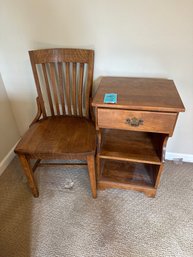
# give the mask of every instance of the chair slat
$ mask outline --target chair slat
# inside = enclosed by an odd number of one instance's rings
[[[91,89],[93,77],[93,69],[94,51],[81,49],[59,49],[48,49],[29,51],[33,71],[43,117],[58,115],[69,115],[90,117],[89,108],[90,110],[90,103]],[[44,104],[48,102],[49,108],[47,111]],[[38,67],[41,67],[41,73],[40,75]],[[41,79],[43,75],[44,79]]]
[[[86,81],[85,90],[85,115],[88,119],[89,117],[89,111],[90,107],[89,109],[90,105],[89,107],[90,99],[90,86],[91,82],[89,78],[89,73],[87,69],[87,73],[86,76],[87,76],[85,80]]]
[[[52,115],[54,116],[54,111],[52,99],[50,90],[48,78],[46,69],[46,65],[47,64],[43,63],[42,66],[43,73],[46,87],[47,93],[49,104],[50,110]]]
[[[71,110],[71,106],[70,93],[70,63],[66,63],[66,100],[67,104],[66,102],[68,113],[68,115],[71,115],[72,114]]]
[[[59,90],[61,101],[63,115],[65,115],[66,111],[65,113],[65,107],[64,94],[63,79],[62,62],[59,62],[58,65],[59,81]]]
[[[82,98],[83,86],[83,82],[84,68],[84,64],[82,63],[80,64],[79,77],[79,83],[78,98],[78,104],[79,116],[82,116]]]
[[[56,109],[57,116],[58,115],[60,115],[59,104],[58,96],[57,91],[56,79],[55,74],[55,65],[54,63],[50,63],[50,76],[53,92],[54,98]]]
[[[48,117],[47,116],[45,108],[42,94],[40,84],[38,77],[38,73],[37,72],[35,59],[36,59],[33,53],[33,51],[31,51],[30,53],[29,51],[30,59],[31,63],[34,76],[34,78],[36,86],[37,91],[39,98],[39,100],[41,108],[42,113],[44,118]]]
[[[76,63],[73,63],[73,67],[72,78],[72,93],[73,107],[74,115],[77,115],[77,111],[76,96],[76,81],[77,71],[77,67]]]

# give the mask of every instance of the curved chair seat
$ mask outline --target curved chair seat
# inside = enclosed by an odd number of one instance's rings
[[[53,154],[55,159],[65,158],[77,158],[80,154],[81,160],[85,155],[85,159],[88,154],[94,155],[96,146],[96,135],[95,128],[93,122],[87,119],[82,117],[64,116],[55,116],[40,120],[32,125],[28,130],[19,143],[14,151],[19,154],[29,154],[31,157],[43,159],[53,159]]]
[[[54,160],[58,159],[63,160],[71,160],[73,159],[86,161],[90,180],[90,186],[93,198],[96,198],[96,183],[95,164],[96,142],[96,132],[91,116],[92,110],[90,109],[92,92],[94,60],[94,51],[85,49],[57,48],[51,49],[42,49],[29,51],[31,64],[37,91],[37,114],[28,130],[15,148],[15,152],[17,153],[32,192],[34,197],[38,197],[39,193],[33,172],[37,166],[43,164],[40,160]],[[37,160],[32,168],[31,158]]]

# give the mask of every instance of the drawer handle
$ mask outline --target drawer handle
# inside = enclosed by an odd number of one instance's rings
[[[126,124],[129,124],[130,126],[137,127],[140,125],[143,125],[143,120],[142,119],[138,119],[134,117],[134,118],[131,119],[129,118],[126,119]]]

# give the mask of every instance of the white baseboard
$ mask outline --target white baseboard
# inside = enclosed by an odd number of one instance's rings
[[[18,142],[17,142],[8,153],[0,163],[0,176],[1,176],[7,167],[13,159],[15,156],[14,150]]]
[[[189,162],[193,163],[193,155],[191,154],[174,153],[172,153],[174,152],[166,152],[166,154],[165,159],[168,160],[172,160],[176,158],[183,158],[184,163],[185,162]]]

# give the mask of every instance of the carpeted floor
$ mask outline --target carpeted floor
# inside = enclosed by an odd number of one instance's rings
[[[115,189],[98,192],[98,197],[95,201],[91,197],[86,167],[62,168],[39,168],[36,173],[39,186],[40,197],[36,199],[31,196],[16,157],[0,178],[0,257],[193,257],[193,164],[176,165],[171,162],[166,162],[165,169],[156,198],[148,198],[144,194],[132,191],[116,190]],[[70,179],[74,182],[73,189],[66,189],[64,185]]]

